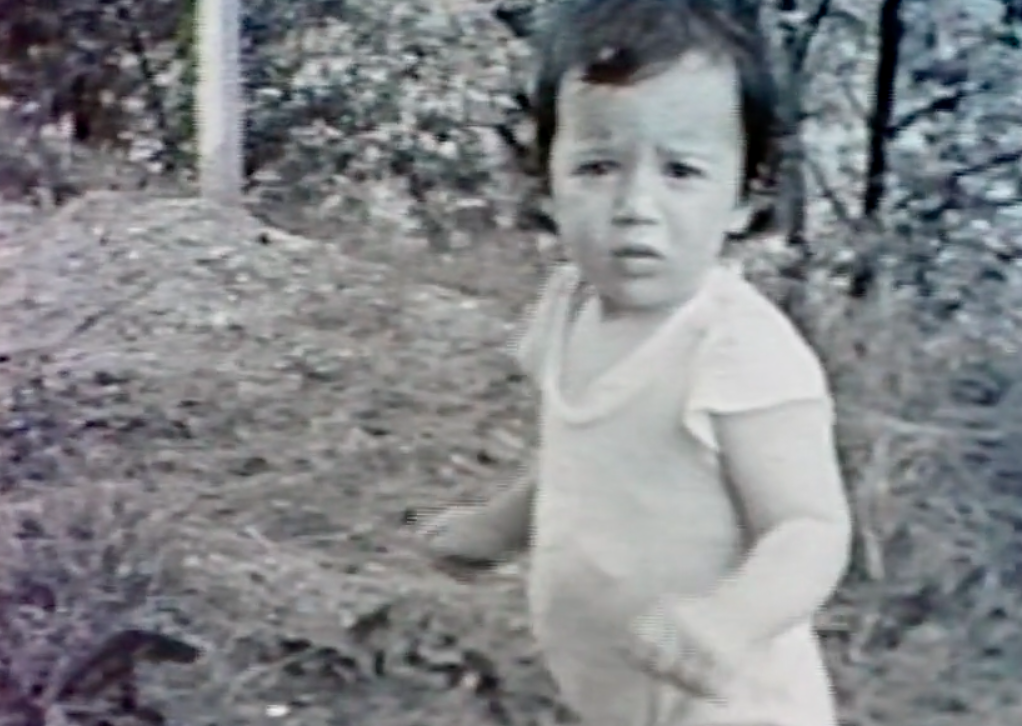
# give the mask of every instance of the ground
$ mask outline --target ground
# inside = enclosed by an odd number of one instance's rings
[[[176,724],[373,724],[374,726],[547,725],[568,721],[527,633],[519,565],[469,586],[454,583],[429,570],[417,552],[417,513],[491,492],[513,477],[534,444],[534,399],[505,352],[516,316],[533,295],[539,269],[522,252],[522,239],[498,239],[492,248],[463,252],[470,260],[427,263],[412,250],[398,264],[367,260],[365,231],[337,230],[336,240],[296,236],[190,198],[92,193],[51,216],[7,207],[0,217],[0,482],[11,509],[44,499],[89,499],[96,488],[114,488],[152,514],[144,530],[163,564],[143,614],[205,650],[198,665],[151,670],[145,688]],[[1021,657],[964,675],[953,642],[936,624],[910,629],[881,655],[857,640],[863,619],[839,604],[822,621],[848,726],[1012,722],[1022,715],[1012,681]],[[1004,612],[982,639],[1010,650],[1018,643]]]

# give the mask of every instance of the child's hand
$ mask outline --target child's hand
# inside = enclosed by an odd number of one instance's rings
[[[741,658],[742,644],[741,633],[702,603],[670,601],[659,603],[634,621],[629,633],[628,654],[637,665],[652,676],[669,682],[701,698],[723,700],[728,685],[733,682]]]
[[[480,522],[477,508],[461,506],[447,509],[426,522],[418,532],[425,542],[425,551],[434,566],[455,579],[462,581],[470,581],[479,573],[490,569],[497,564],[499,554],[491,533]]]

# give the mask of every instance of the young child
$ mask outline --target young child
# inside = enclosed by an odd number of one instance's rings
[[[774,163],[775,99],[760,34],[707,0],[565,0],[543,52],[538,92],[537,149],[548,173],[559,230],[574,263],[554,271],[518,345],[517,358],[542,392],[541,447],[534,475],[485,504],[448,510],[425,528],[427,548],[437,565],[454,572],[489,565],[530,548],[528,590],[534,632],[563,695],[588,726],[836,726],[834,700],[812,619],[842,578],[849,557],[850,518],[834,449],[831,396],[819,360],[781,312],[720,260],[724,239],[749,223],[749,191]]]

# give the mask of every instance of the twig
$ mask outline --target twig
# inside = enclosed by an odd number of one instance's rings
[[[921,107],[908,111],[890,125],[886,132],[887,136],[892,139],[922,119],[936,114],[940,112],[953,112],[972,94],[971,90],[965,87],[960,87],[951,93],[940,96]]]
[[[953,178],[957,180],[965,176],[982,173],[989,170],[994,167],[1017,163],[1022,160],[1022,148],[1001,152],[982,162],[972,164],[953,172]],[[1011,204],[1017,204],[1019,200],[1015,199]]]
[[[241,691],[267,677],[283,671],[292,666],[315,657],[315,652],[303,651],[274,662],[264,665],[250,667],[233,680],[223,697],[223,703],[227,705],[235,705]]]
[[[857,230],[861,226],[857,217],[831,187],[823,171],[815,160],[807,155],[805,159],[806,165],[823,194],[842,223],[848,226],[850,230]]]
[[[820,0],[815,10],[802,24],[803,33],[800,38],[795,39],[790,50],[792,58],[792,66],[799,74],[803,72],[806,58],[811,45],[820,30],[823,21],[829,13],[831,8],[831,0]]]
[[[153,280],[135,291],[131,294],[114,301],[87,315],[67,331],[57,336],[52,340],[40,344],[7,350],[0,350],[0,358],[8,360],[18,357],[26,357],[31,356],[44,357],[66,346],[74,340],[95,327],[101,322],[123,308],[139,300],[154,289],[159,284],[159,280]]]

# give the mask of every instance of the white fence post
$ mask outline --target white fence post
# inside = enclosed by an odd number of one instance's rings
[[[203,197],[226,205],[235,206],[242,204],[244,175],[243,144],[244,106],[241,81],[240,47],[241,23],[241,0],[198,0],[196,36],[198,43],[198,84],[195,109],[198,140],[199,183]]]

